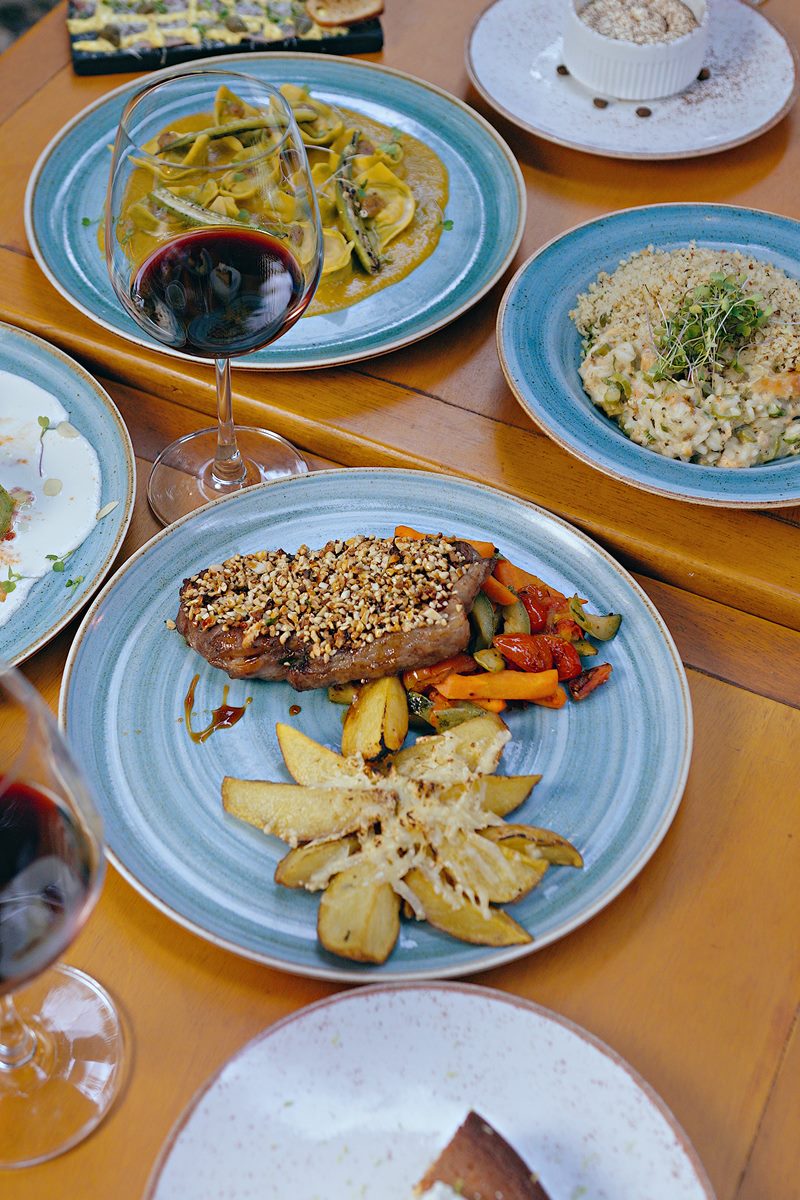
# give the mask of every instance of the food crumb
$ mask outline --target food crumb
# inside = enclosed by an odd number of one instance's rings
[[[165,627],[169,630],[176,630],[176,623],[173,619],[169,618],[164,621]]]

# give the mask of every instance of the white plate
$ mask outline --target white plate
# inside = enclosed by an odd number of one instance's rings
[[[707,65],[711,77],[670,98],[646,102],[650,117],[637,116],[638,102],[610,101],[605,109],[594,106],[594,94],[570,77],[557,74],[562,61],[562,6],[568,0],[498,0],[479,17],[467,45],[467,66],[473,84],[489,104],[517,125],[552,142],[604,156],[638,159],[668,159],[692,157],[724,150],[753,139],[777,123],[793,105],[798,91],[797,55],[782,33],[762,14],[739,0],[711,0],[710,42]]]
[[[170,1134],[147,1189],[148,1200],[403,1200],[470,1110],[477,1110],[518,1150],[554,1200],[713,1200],[713,1192],[693,1148],[663,1102],[613,1050],[565,1019],[522,999],[469,985],[415,984],[363,988],[317,1003],[272,1026],[237,1053],[198,1095]]]

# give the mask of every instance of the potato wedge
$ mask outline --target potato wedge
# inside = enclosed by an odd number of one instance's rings
[[[306,887],[314,875],[341,860],[338,870],[344,869],[347,857],[359,847],[356,836],[349,835],[346,837],[299,846],[292,850],[277,864],[274,875],[275,882],[284,886],[292,888]]]
[[[515,849],[521,849],[526,845],[533,846],[548,863],[559,865],[567,865],[579,868],[584,865],[582,855],[569,841],[553,831],[537,827],[518,824],[503,824],[489,827],[481,831],[482,835],[492,841],[506,843]]]
[[[401,750],[392,761],[395,772],[407,777],[452,782],[465,781],[472,773],[491,774],[499,763],[504,747],[510,736],[504,722],[495,714],[486,714],[464,722],[443,733],[418,738],[414,744]]]
[[[544,859],[540,860],[541,868],[524,855],[474,833],[463,834],[437,846],[436,859],[461,886],[477,894],[485,893],[491,903],[511,903],[530,891],[539,881],[548,865]]]
[[[371,787],[372,780],[360,762],[354,762],[318,743],[294,727],[283,723],[276,723],[276,731],[279,744],[287,769],[298,784],[316,786],[336,786]]]
[[[318,937],[323,946],[332,953],[360,962],[383,963],[390,954],[398,937],[400,900],[389,883],[373,881],[371,867],[362,865],[344,870],[335,876],[321,897],[317,925]]]
[[[386,812],[388,801],[385,794],[376,788],[365,791],[357,789],[304,787],[297,785],[246,780],[224,777],[222,784],[223,806],[228,813],[292,844],[324,838],[340,837],[370,825]]]
[[[541,775],[515,776],[505,776],[489,775],[479,781],[479,785],[483,787],[483,806],[486,811],[498,816],[503,817],[521,805],[534,787],[541,779]]]
[[[502,910],[491,910],[487,918],[479,907],[463,897],[458,907],[452,907],[421,871],[414,869],[405,876],[404,882],[414,894],[422,906],[427,921],[439,929],[461,940],[480,945],[502,946],[528,943],[532,941],[531,935]]]
[[[342,736],[342,752],[345,756],[360,755],[367,760],[377,759],[387,750],[399,750],[408,732],[408,708],[405,691],[399,678],[391,676],[372,681],[359,688],[358,695],[346,714]]]

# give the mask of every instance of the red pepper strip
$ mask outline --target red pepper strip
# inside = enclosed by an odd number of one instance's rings
[[[553,669],[554,657],[549,643],[542,635],[526,634],[504,634],[496,636],[493,640],[493,644],[506,660],[524,671],[535,672]]]
[[[438,684],[449,675],[455,672],[463,674],[478,671],[478,665],[471,655],[463,653],[431,665],[404,672],[402,679],[404,687],[408,691],[424,692],[424,689]]]
[[[566,603],[566,597],[555,589],[551,588],[536,576],[516,566],[505,559],[500,559],[495,566],[493,573],[494,577],[504,585],[513,589],[518,593],[526,587],[532,587],[540,589],[544,594],[553,598],[559,598]]]
[[[517,596],[513,591],[497,581],[494,577],[490,576],[486,580],[482,589],[490,600],[497,605],[506,606],[514,604],[517,600]]]
[[[612,670],[611,664],[604,663],[583,672],[575,678],[570,680],[567,685],[573,700],[582,700],[609,678]]]

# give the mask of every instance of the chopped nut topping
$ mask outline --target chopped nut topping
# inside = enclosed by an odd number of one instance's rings
[[[470,564],[452,540],[441,536],[419,540],[407,538],[382,539],[359,536],[331,542],[318,551],[302,545],[294,556],[280,549],[236,556],[212,566],[185,582],[181,595],[182,606],[191,624],[205,629],[215,625],[225,630],[246,625],[246,642],[249,647],[259,636],[274,637],[285,646],[291,637],[295,649],[300,642],[312,657],[326,661],[338,650],[371,644],[380,636],[447,624],[446,609],[455,585]]]

